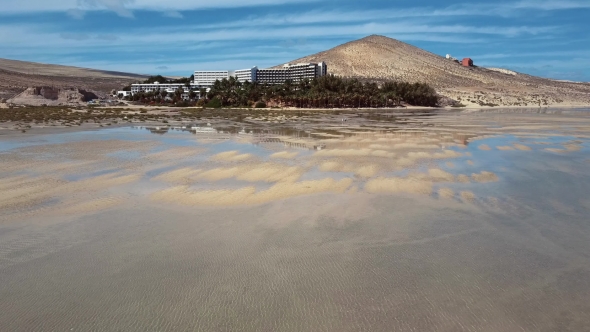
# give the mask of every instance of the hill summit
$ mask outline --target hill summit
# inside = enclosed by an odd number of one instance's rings
[[[327,63],[329,73],[339,76],[374,81],[394,80],[409,82],[426,82],[433,86],[440,95],[450,98],[466,105],[531,106],[590,106],[590,83],[563,82],[519,73],[504,69],[486,68],[474,66],[466,67],[457,62],[400,41],[383,36],[372,35],[361,39],[349,42],[325,51],[292,61],[291,63],[314,62],[323,61]],[[476,65],[478,59],[473,59]]]

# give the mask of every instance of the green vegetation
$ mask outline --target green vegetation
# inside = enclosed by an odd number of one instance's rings
[[[221,102],[218,98],[214,98],[208,102],[205,106],[208,108],[221,108],[222,106]]]
[[[205,89],[200,89],[198,94],[187,87],[182,87],[173,93],[168,93],[164,91],[140,92],[126,99],[144,104],[185,107],[198,106],[211,108],[232,107],[264,108],[269,107],[328,108],[374,108],[402,106],[402,103],[417,106],[438,106],[438,96],[433,88],[425,83],[412,83],[389,81],[379,84],[329,75],[310,80],[306,79],[296,83],[287,80],[284,84],[273,85],[247,82],[242,83],[234,77],[215,82],[208,94]],[[159,75],[148,78],[144,83],[163,82],[181,83],[185,81],[188,86],[193,77],[172,81]],[[197,100],[198,95],[202,96],[201,100]]]
[[[375,83],[364,83],[355,79],[349,79],[332,76],[325,76],[311,80],[303,80],[297,83],[288,81],[283,84],[271,85],[247,82],[242,83],[233,77],[216,82],[208,94],[208,98],[219,100],[222,107],[250,107],[258,102],[274,105],[291,106],[302,108],[339,108],[372,107],[390,107],[399,106],[403,102],[417,106],[436,106],[438,102],[438,97],[434,89],[424,83],[412,83],[389,81],[385,82],[379,86]]]

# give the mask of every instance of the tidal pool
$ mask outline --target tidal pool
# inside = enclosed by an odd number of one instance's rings
[[[408,113],[377,110],[306,117],[286,116],[275,123],[246,118],[241,121],[206,121],[161,127],[126,127],[89,131],[0,137],[0,331],[191,331],[586,331],[590,322],[590,111],[562,110],[427,111]]]

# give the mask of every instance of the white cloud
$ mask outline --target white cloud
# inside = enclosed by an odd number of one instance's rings
[[[132,10],[174,11],[197,10],[201,9],[222,8],[230,8],[264,6],[273,6],[294,3],[303,3],[318,2],[322,0],[218,0],[214,1],[196,0],[174,0],[170,1],[154,0],[62,0],[58,1],[36,0],[21,0],[17,1],[8,1],[2,4],[2,15],[18,13],[51,12],[67,12],[74,9],[82,11],[99,10],[108,10],[113,11],[119,15],[125,17],[132,17]],[[80,17],[79,11],[76,16]]]
[[[132,10],[147,10],[168,12],[220,8],[229,8],[283,5],[293,3],[302,3],[321,2],[321,0],[218,0],[214,1],[196,0],[174,0],[170,1],[154,0],[62,0],[58,1],[36,0],[21,0],[17,1],[8,1],[1,6],[3,14],[31,12],[67,12],[73,10],[111,10],[119,15],[127,17],[132,15]],[[496,2],[492,4],[475,4],[466,2],[439,9],[428,7],[421,7],[404,9],[364,11],[359,13],[371,16],[356,16],[359,17],[408,17],[441,16],[486,15],[515,15],[514,10],[539,10],[546,11],[557,10],[590,8],[590,1],[586,0],[522,0],[514,2]],[[301,16],[300,20],[306,20],[306,16]],[[80,13],[71,12],[79,17]],[[349,12],[349,15],[354,15],[354,12]]]
[[[78,9],[85,10],[92,10],[96,9],[101,10],[109,10],[115,12],[118,16],[132,18],[134,13],[127,7],[135,2],[135,0],[78,0]]]
[[[181,13],[177,11],[171,10],[172,11],[167,11],[163,12],[163,16],[171,18],[182,18],[184,17]]]
[[[90,36],[86,34],[72,33],[62,33],[61,32],[60,37],[64,39],[69,40],[81,41],[86,40],[90,38]]]
[[[84,18],[86,12],[80,9],[76,8],[73,8],[66,11],[66,13],[71,17],[75,19],[80,19]]]

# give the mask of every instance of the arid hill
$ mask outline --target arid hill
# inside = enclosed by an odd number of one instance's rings
[[[58,89],[78,89],[93,92],[100,96],[133,82],[145,79],[144,75],[105,71],[74,67],[36,63],[4,59],[0,59],[0,99],[9,99],[24,92],[25,90],[40,87],[50,87]]]
[[[292,61],[293,63],[326,61],[329,73],[340,76],[374,81],[393,80],[412,82],[425,82],[430,84],[442,95],[470,106],[492,104],[504,106],[585,106],[590,105],[590,83],[565,82],[542,78],[501,69],[477,67],[477,59],[474,59],[476,67],[464,67],[456,62],[388,37],[374,35],[362,39],[350,42],[322,52]]]

